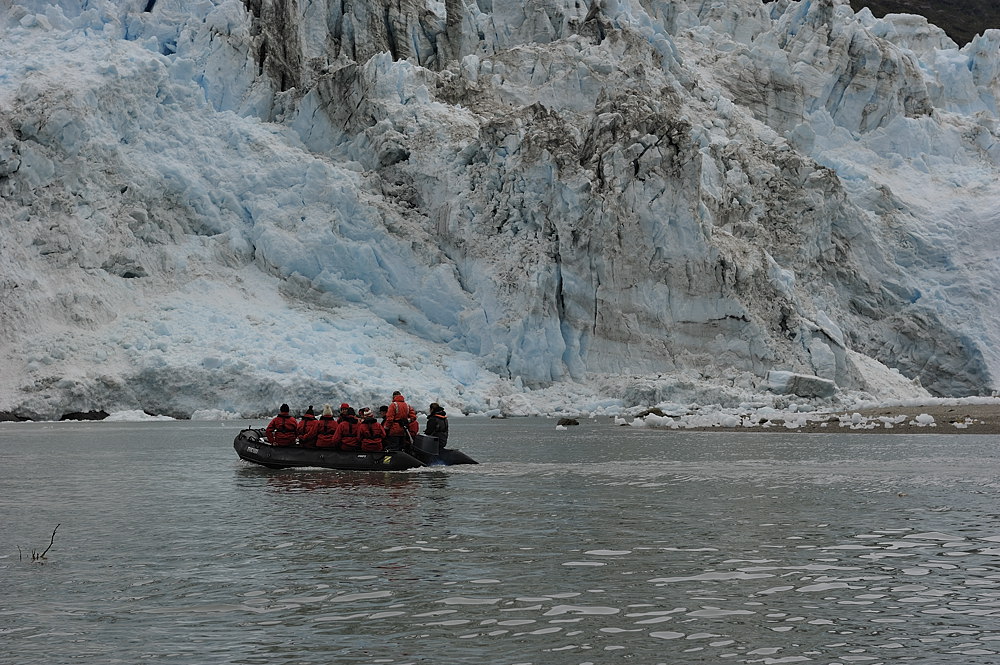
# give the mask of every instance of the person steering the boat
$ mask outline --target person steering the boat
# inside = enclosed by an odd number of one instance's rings
[[[438,441],[439,448],[443,449],[447,445],[449,429],[446,411],[436,402],[430,404],[424,432],[425,435],[436,437]]]

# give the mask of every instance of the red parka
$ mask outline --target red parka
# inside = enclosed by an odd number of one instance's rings
[[[291,446],[295,444],[297,432],[298,422],[295,418],[286,412],[281,412],[267,425],[266,432],[269,441],[276,446]]]
[[[388,407],[385,420],[385,427],[387,436],[400,437],[406,436],[408,430],[411,434],[419,434],[419,423],[417,422],[415,410],[405,402],[405,398],[401,395],[395,395],[392,402]]]
[[[307,446],[316,446],[317,437],[320,423],[313,414],[307,412],[298,423],[297,432],[300,445]]]
[[[361,450],[368,452],[377,452],[383,450],[383,442],[386,435],[385,431],[381,424],[373,417],[367,417],[359,425],[359,433]]]
[[[333,415],[322,415],[318,420],[316,446],[321,447],[332,447],[336,445],[334,439],[339,425]]]
[[[361,425],[355,416],[349,415],[345,415],[339,424],[333,439],[334,445],[338,445],[341,450],[350,451],[355,451],[360,450],[361,438]]]

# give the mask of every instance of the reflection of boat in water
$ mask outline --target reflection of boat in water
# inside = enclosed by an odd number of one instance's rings
[[[390,471],[373,471],[361,473],[320,468],[300,468],[270,469],[257,464],[240,465],[236,472],[240,478],[256,483],[263,482],[267,489],[281,493],[292,493],[328,490],[347,490],[352,497],[354,492],[364,492],[372,489],[377,490],[380,496],[386,491],[393,496],[400,493],[405,497],[411,496],[415,483],[423,483],[424,487],[432,479],[447,478],[447,474],[424,474],[402,473]]]
[[[267,442],[264,430],[251,428],[240,431],[234,441],[234,448],[241,459],[271,468],[314,467],[347,470],[380,471],[394,471],[427,466],[446,466],[460,464],[476,464],[477,462],[460,451],[448,448],[440,449],[436,438],[419,434],[414,436],[413,444],[407,451],[353,452],[325,448],[294,446],[274,446]]]

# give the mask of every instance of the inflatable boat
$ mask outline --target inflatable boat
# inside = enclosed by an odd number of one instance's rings
[[[459,464],[476,464],[477,462],[460,451],[447,448],[440,448],[435,437],[418,434],[413,437],[413,443],[404,450],[397,450],[376,452],[346,451],[327,448],[298,446],[274,446],[268,442],[263,429],[248,428],[239,432],[234,440],[234,448],[241,459],[267,467],[278,469],[294,467],[313,467],[346,470],[369,471],[397,471],[427,466],[447,466]]]

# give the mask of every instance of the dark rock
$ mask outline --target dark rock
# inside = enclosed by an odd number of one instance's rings
[[[60,417],[60,421],[71,420],[104,420],[110,415],[103,410],[92,410],[87,412],[71,412],[64,414]]]
[[[5,411],[0,411],[0,422],[22,422],[31,420],[30,418],[11,412]]]
[[[577,420],[569,418],[561,418],[557,424],[561,426],[571,426],[581,424]]]

